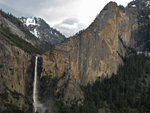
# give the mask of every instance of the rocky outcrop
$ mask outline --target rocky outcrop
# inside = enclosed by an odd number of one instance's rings
[[[13,104],[17,106],[21,109],[25,108],[26,110],[30,108],[29,107],[28,104],[24,103],[27,101],[25,97],[28,92],[26,92],[26,81],[28,77],[28,76],[32,76],[32,73],[28,71],[31,64],[30,59],[31,61],[31,56],[26,53],[20,49],[14,46],[9,44],[5,39],[4,41],[4,37],[1,33],[0,36],[0,60],[0,81],[1,79],[0,86],[0,100],[2,103],[3,101],[2,106],[5,106],[6,102],[8,105],[9,103]],[[3,112],[3,110],[7,110],[10,108],[5,108],[1,109]],[[4,95],[6,96],[4,99]]]
[[[65,36],[60,33],[60,32],[55,29],[54,29],[47,24],[43,19],[34,17],[35,18],[27,18],[23,17],[19,19],[21,20],[19,21],[23,22],[24,25],[28,27],[29,31],[42,41],[48,43],[53,46],[65,40]]]
[[[148,52],[150,49],[148,48],[150,48],[149,44],[150,40],[150,34],[149,36],[150,30],[149,28],[150,24],[150,0],[135,0],[137,1],[133,1],[130,3],[129,4],[127,8],[128,9],[129,9],[137,13],[136,15],[137,15],[136,17],[137,21],[138,29],[134,31],[132,31],[132,37],[134,40],[134,48],[135,48],[139,51],[143,51],[147,50]]]

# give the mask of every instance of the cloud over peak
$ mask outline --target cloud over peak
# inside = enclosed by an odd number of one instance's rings
[[[5,11],[11,13],[16,16],[21,17],[21,16],[28,17],[26,16],[33,17],[40,17],[47,21],[46,22],[50,24],[51,27],[54,27],[59,30],[67,36],[73,35],[74,34],[80,30],[84,28],[84,29],[91,24],[91,23],[95,18],[96,16],[100,11],[110,0],[0,0],[0,8],[1,8]],[[133,1],[131,0],[112,0],[119,4],[126,5],[129,1]]]
[[[54,28],[55,28],[62,32],[62,33],[68,37],[83,29],[85,28],[85,25],[79,22],[77,18],[67,18],[65,19],[61,22],[60,23],[55,25]]]

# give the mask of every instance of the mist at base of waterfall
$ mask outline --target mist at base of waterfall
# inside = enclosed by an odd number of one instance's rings
[[[44,103],[42,103],[38,101],[37,103],[34,103],[32,104],[36,106],[36,112],[33,113],[58,113],[57,109],[53,101],[54,100],[49,99]]]
[[[35,61],[34,76],[33,91],[33,99],[34,113],[58,113],[56,108],[52,97],[48,94],[48,96],[46,96],[45,101],[40,101],[39,98],[40,98],[39,95],[40,97],[39,92],[37,87],[38,85],[38,80],[37,76],[38,68],[37,69],[38,65],[38,56],[35,56]],[[43,96],[42,98],[44,98]]]

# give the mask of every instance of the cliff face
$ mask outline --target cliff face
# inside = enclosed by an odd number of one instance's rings
[[[77,35],[59,44],[41,56],[43,60],[42,67],[41,78],[44,78],[46,76],[50,76],[54,78],[58,78],[58,81],[55,87],[54,93],[57,98],[62,100],[65,103],[69,105],[73,104],[75,101],[78,104],[82,104],[84,97],[82,90],[80,89],[80,85],[86,85],[89,83],[93,83],[97,78],[110,77],[113,73],[117,73],[118,66],[123,64],[123,57],[134,51],[149,51],[150,46],[149,45],[150,39],[149,35],[150,31],[149,27],[150,21],[150,0],[134,0],[125,8],[121,6],[117,6],[117,4],[113,2],[108,3],[96,18],[94,21],[86,30],[82,31]]]
[[[8,43],[2,40],[0,40],[1,47],[0,50],[1,53],[0,56],[2,60],[0,61],[1,67],[1,76],[4,80],[4,82],[7,86],[10,89],[14,90],[14,89],[18,92],[24,94],[25,89],[23,88],[25,88],[24,84],[25,86],[25,78],[27,70],[30,64],[30,62],[31,56],[19,49],[20,48],[14,47],[10,47],[10,45],[6,44]]]
[[[128,8],[124,8],[120,6],[117,6],[117,4],[113,2],[110,2],[110,3],[106,5],[102,11],[96,18],[94,22],[84,31],[78,35],[56,46],[55,48],[48,52],[43,55],[42,54],[43,60],[43,70],[42,77],[46,74],[57,76],[62,76],[64,72],[66,72],[67,69],[70,76],[70,77],[76,79],[80,84],[85,85],[88,83],[93,83],[98,77],[110,75],[117,72],[118,65],[122,63],[122,60],[120,56],[124,56],[125,55],[127,51],[127,47],[134,47],[134,39],[132,39],[132,33],[138,29],[137,18],[137,14],[136,10]]]
[[[25,33],[23,32],[16,26],[0,14],[0,82],[0,108],[0,112],[17,112],[19,109],[21,113],[32,109],[32,89],[34,64],[34,60],[32,60],[32,58],[31,54],[37,54],[38,52],[34,46],[23,39],[24,36],[25,38]]]
[[[15,105],[19,107],[19,109],[27,108],[25,109],[28,110],[29,108],[30,107],[26,104],[24,103],[27,101],[25,97],[26,93],[27,95],[26,88],[26,83],[28,76],[29,78],[33,75],[31,74],[33,73],[29,72],[29,68],[31,64],[31,56],[26,53],[17,47],[14,46],[9,44],[5,39],[4,41],[4,35],[3,37],[0,33],[0,60],[0,81],[1,79],[0,86],[0,101],[1,106],[0,110],[2,110],[1,112],[8,110],[9,112],[9,106],[6,107],[6,103],[8,104],[10,103]],[[32,92],[27,92],[30,93]],[[32,85],[31,83],[30,85]]]

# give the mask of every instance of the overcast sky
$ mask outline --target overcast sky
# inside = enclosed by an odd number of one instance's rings
[[[95,19],[96,15],[99,14],[99,13],[106,4],[112,0],[110,0],[0,0],[0,8],[7,12],[9,12],[18,17],[24,16],[25,17],[40,17],[44,19],[50,26],[55,28],[65,35],[68,36],[70,36],[74,34],[79,31],[79,30],[84,29],[89,26],[91,22]],[[113,0],[114,1],[118,3],[119,6],[120,4],[125,6],[132,0]]]

